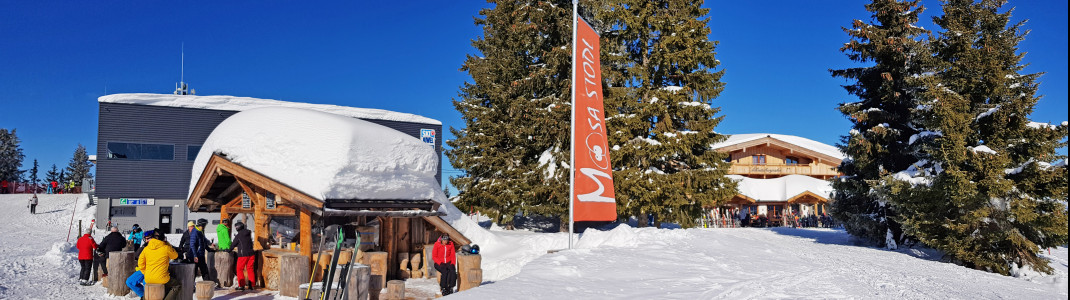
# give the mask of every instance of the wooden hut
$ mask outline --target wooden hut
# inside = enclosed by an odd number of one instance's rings
[[[295,254],[306,257],[310,263],[321,251],[335,248],[317,245],[321,233],[327,225],[341,225],[347,239],[360,235],[358,247],[365,254],[360,262],[371,265],[372,277],[381,276],[380,283],[405,276],[401,264],[443,235],[449,235],[459,247],[472,242],[441,218],[446,210],[438,208],[445,200],[436,178],[438,158],[434,148],[416,138],[378,124],[328,113],[291,108],[262,108],[238,113],[221,123],[206,140],[194,164],[194,177],[186,204],[192,212],[219,212],[222,218],[245,222],[254,235],[254,249],[258,251],[259,283],[270,289],[279,289],[279,274],[292,274],[278,270],[284,255],[288,261],[306,261],[293,258]],[[327,266],[326,257],[315,264],[301,265],[314,270]],[[342,251],[339,262],[344,264],[352,252]],[[292,270],[296,274],[308,270]]]

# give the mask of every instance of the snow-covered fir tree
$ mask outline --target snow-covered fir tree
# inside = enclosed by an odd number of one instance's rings
[[[571,28],[571,1],[500,0],[492,2],[496,7],[480,11],[475,24],[483,27],[483,36],[473,41],[473,45],[481,54],[468,56],[462,68],[472,77],[473,82],[464,84],[454,105],[465,121],[464,129],[450,128],[456,139],[446,142],[451,147],[446,154],[455,168],[464,171],[464,175],[450,178],[451,182],[459,191],[456,204],[463,210],[474,208],[492,217],[497,222],[510,227],[515,214],[534,214],[563,217],[567,221],[569,143]]]
[[[933,19],[942,29],[932,44],[936,57],[942,64],[924,97],[927,101],[917,113],[919,125],[939,134],[912,145],[918,162],[895,175],[900,185],[891,187],[893,197],[903,213],[904,228],[927,245],[945,252],[949,257],[969,267],[1007,275],[1017,275],[1024,266],[1044,273],[1053,271],[1046,260],[1038,256],[1040,249],[1067,244],[1067,173],[1065,157],[1057,154],[1055,149],[1066,146],[1067,122],[1057,125],[1034,122],[1027,118],[1040,98],[1036,95],[1039,73],[1023,74],[1022,54],[1017,47],[1027,33],[1021,27],[1024,22],[1010,23],[1011,11],[1004,8],[1005,1],[949,0],[943,6],[943,16]]]
[[[917,160],[907,151],[919,131],[912,123],[912,112],[917,106],[916,98],[924,85],[922,80],[931,61],[927,43],[921,39],[928,31],[914,25],[925,8],[916,1],[875,0],[865,6],[872,14],[870,23],[855,19],[851,27],[843,29],[852,39],[841,48],[851,60],[872,65],[830,71],[833,76],[844,78],[852,82],[844,87],[848,93],[858,97],[860,101],[841,104],[838,108],[853,124],[849,134],[843,137],[839,148],[848,156],[837,169],[845,176],[832,182],[835,189],[831,206],[833,216],[842,221],[848,232],[881,246],[895,249],[903,240],[901,227],[897,219],[897,210],[885,195],[878,192],[881,177],[893,172],[905,169]]]
[[[92,178],[92,174],[89,172],[92,165],[89,161],[89,157],[84,146],[79,143],[66,169],[67,179],[74,181],[75,185],[81,186],[83,178]]]
[[[601,55],[604,77],[608,86],[605,92],[607,130],[614,172],[614,183],[620,218],[637,217],[640,226],[646,225],[646,215],[653,214],[657,222],[665,221],[691,227],[706,208],[720,204],[736,194],[735,183],[725,176],[729,168],[726,154],[713,151],[710,146],[726,138],[713,130],[723,118],[716,115],[720,109],[711,105],[725,86],[720,80],[725,71],[716,69],[720,63],[715,56],[716,41],[709,40],[708,9],[701,7],[703,1],[669,0],[628,0],[624,1],[600,1],[591,6],[596,26],[602,37]]]
[[[0,128],[0,180],[13,181],[19,180],[21,171],[19,169],[25,156],[20,146],[20,141],[16,133],[16,129],[9,130],[5,128]]]

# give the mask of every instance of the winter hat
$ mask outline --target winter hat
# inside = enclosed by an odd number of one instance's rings
[[[189,222],[188,220],[187,227],[191,227],[196,225],[194,221],[192,220],[190,220]]]

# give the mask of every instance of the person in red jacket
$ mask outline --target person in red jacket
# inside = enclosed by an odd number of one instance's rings
[[[435,265],[435,269],[441,273],[440,282],[440,287],[442,296],[446,296],[452,293],[457,280],[455,247],[448,235],[443,235],[434,245],[432,251],[432,258]]]
[[[87,233],[77,240],[76,246],[79,251],[78,259],[81,267],[79,280],[81,285],[89,285],[93,284],[89,280],[93,264],[94,252],[98,245],[89,233]]]

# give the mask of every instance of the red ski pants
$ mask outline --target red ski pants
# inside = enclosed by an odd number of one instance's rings
[[[246,278],[245,274],[247,271],[249,283],[250,282],[248,286],[255,287],[256,274],[254,269],[255,265],[255,256],[247,256],[243,257],[238,257],[237,262],[237,266],[236,270],[238,282],[237,282],[239,286],[243,286],[244,281]]]

